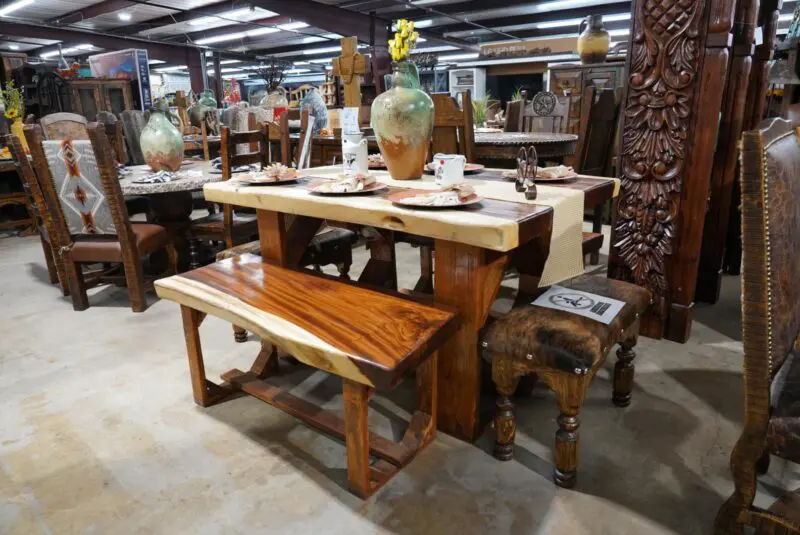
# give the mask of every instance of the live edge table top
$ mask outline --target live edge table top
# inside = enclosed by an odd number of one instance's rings
[[[475,246],[501,252],[511,251],[535,237],[549,232],[552,225],[553,208],[532,204],[486,199],[477,204],[457,209],[410,209],[395,205],[385,197],[391,193],[402,189],[390,188],[372,194],[335,196],[312,194],[307,189],[307,182],[302,178],[295,184],[276,186],[244,186],[232,181],[205,185],[204,192],[206,200],[265,210],[364,225]],[[414,187],[413,181],[409,181],[409,189]]]

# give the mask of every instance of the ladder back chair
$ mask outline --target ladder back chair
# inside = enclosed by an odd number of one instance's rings
[[[716,535],[743,534],[745,525],[757,527],[756,533],[800,534],[800,491],[788,494],[766,510],[754,505],[757,489],[757,473],[766,473],[771,455],[800,464],[800,287],[797,283],[800,278],[800,212],[797,208],[800,201],[800,141],[790,122],[777,118],[762,122],[760,130],[744,132],[742,140],[740,185],[742,205],[742,335],[744,350],[744,394],[745,410],[743,431],[733,450],[730,464],[736,489],[717,514],[715,529]]]
[[[85,310],[89,305],[86,293],[87,283],[83,270],[84,265],[103,263],[122,264],[133,312],[143,312],[146,308],[145,290],[153,283],[144,279],[141,257],[164,248],[169,256],[171,271],[176,273],[177,257],[172,241],[165,228],[159,225],[130,222],[125,207],[110,143],[101,123],[91,123],[87,126],[90,140],[43,140],[37,129],[26,126],[25,133],[32,155],[45,202],[51,214],[58,254],[62,254],[74,310]],[[92,282],[115,281],[95,272]]]
[[[120,114],[129,161],[127,162],[132,165],[145,165],[144,156],[141,149],[140,142],[141,133],[146,123],[144,113],[139,110],[125,110]]]
[[[520,131],[527,132],[567,133],[571,100],[569,96],[563,96],[548,92],[538,92],[531,100],[526,102],[522,111]]]

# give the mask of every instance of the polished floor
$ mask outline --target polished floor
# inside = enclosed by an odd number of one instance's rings
[[[557,412],[551,393],[537,387],[532,398],[519,400],[518,454],[513,462],[497,462],[490,454],[491,430],[474,446],[443,435],[393,481],[366,503],[345,491],[344,447],[257,400],[243,397],[209,409],[197,408],[192,401],[178,306],[150,296],[151,307],[143,314],[130,313],[125,288],[107,287],[90,291],[91,309],[79,313],[47,283],[38,238],[0,238],[0,535],[127,534],[451,534],[709,534],[717,508],[732,490],[727,461],[742,422],[741,345],[737,278],[725,279],[722,302],[714,307],[698,306],[691,341],[684,345],[644,339],[639,343],[633,405],[623,410],[610,404],[609,361],[590,390],[582,415],[580,472],[576,491],[557,489],[550,480],[551,450]],[[228,325],[210,317],[201,330],[209,376],[250,364],[260,344],[255,340],[235,345]],[[280,381],[296,385],[295,392],[338,411],[341,402],[338,381],[286,365]],[[412,392],[403,389],[388,398],[379,396],[372,402],[371,423],[385,434],[399,435]],[[799,486],[799,468],[774,459],[769,475],[763,478],[761,505],[781,487]],[[400,282],[408,285],[418,273],[416,250],[399,247]],[[359,273],[366,255],[360,250],[353,271]],[[503,294],[512,294],[514,281],[509,279]]]

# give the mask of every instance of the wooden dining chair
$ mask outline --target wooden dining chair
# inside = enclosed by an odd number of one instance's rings
[[[146,309],[145,290],[152,286],[152,281],[144,278],[141,260],[143,256],[162,249],[167,251],[172,272],[177,273],[177,255],[171,239],[165,228],[159,225],[130,222],[125,207],[110,144],[101,123],[88,124],[89,140],[44,140],[36,128],[26,127],[25,132],[46,206],[52,217],[55,242],[62,257],[74,310],[85,310],[89,305],[86,290],[90,283],[124,280],[128,288],[132,310],[139,313]],[[91,264],[121,264],[124,272],[123,278],[108,278],[106,272],[92,272],[92,281],[87,281],[83,268]]]
[[[86,118],[81,115],[71,113],[61,112],[47,115],[41,118],[39,122],[42,128],[43,134],[45,140],[59,140],[68,138],[74,140],[89,140],[87,128],[88,122]]]
[[[523,110],[527,101],[527,91],[521,91],[521,100],[509,101],[506,106],[506,114],[505,121],[503,128],[505,132],[518,132],[522,131],[522,116]]]
[[[790,121],[775,118],[762,122],[760,130],[745,132],[742,138],[740,183],[742,219],[742,340],[744,348],[744,421],[742,433],[733,450],[730,463],[735,489],[718,513],[715,525],[716,535],[744,534],[744,526],[754,526],[758,533],[800,534],[800,492],[785,495],[767,510],[754,505],[758,484],[756,475],[767,471],[771,455],[793,463],[800,463],[800,287],[797,283],[800,278],[800,212],[797,208],[800,201],[800,140]]]
[[[431,150],[427,160],[431,161],[435,153],[456,154],[461,154],[465,156],[468,162],[472,163],[476,162],[474,125],[471,92],[467,90],[461,93],[461,104],[448,93],[435,93],[431,96],[434,103],[434,123],[431,144]]]
[[[144,156],[141,149],[140,142],[141,133],[146,123],[144,113],[139,110],[125,110],[120,114],[128,158],[129,165],[145,165]]]
[[[566,133],[568,128],[571,100],[569,96],[557,95],[550,92],[538,92],[531,100],[526,102],[522,111],[520,132],[529,132]]]
[[[50,284],[60,284],[63,296],[69,295],[69,284],[62,257],[59,253],[59,246],[54,240],[57,235],[51,213],[46,205],[40,184],[29,159],[18,137],[13,135],[4,135],[2,140],[3,145],[8,146],[17,167],[20,176],[26,185],[32,200],[32,206],[38,225],[39,234]]]
[[[106,136],[108,137],[113,149],[115,160],[120,163],[126,163],[127,158],[124,147],[124,137],[121,124],[117,118],[113,113],[105,111],[99,111],[96,116],[96,120],[104,125]]]
[[[584,91],[582,102],[587,103],[582,107],[578,145],[572,162],[574,169],[580,174],[596,176],[609,176],[615,141],[619,112],[619,105],[614,90],[609,89],[599,90],[594,86],[588,86]],[[588,257],[590,266],[599,264],[599,253],[604,241],[602,227],[605,202],[593,208],[592,218],[593,226],[592,232],[584,232],[583,243],[583,256]]]

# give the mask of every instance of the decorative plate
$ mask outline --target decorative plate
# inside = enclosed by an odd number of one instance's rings
[[[479,203],[483,199],[476,194],[473,194],[468,197],[461,199],[459,203],[446,205],[424,205],[408,202],[408,199],[431,192],[431,191],[416,190],[414,191],[401,191],[390,194],[386,198],[396,205],[406,208],[417,209],[454,209],[472,205]]]

